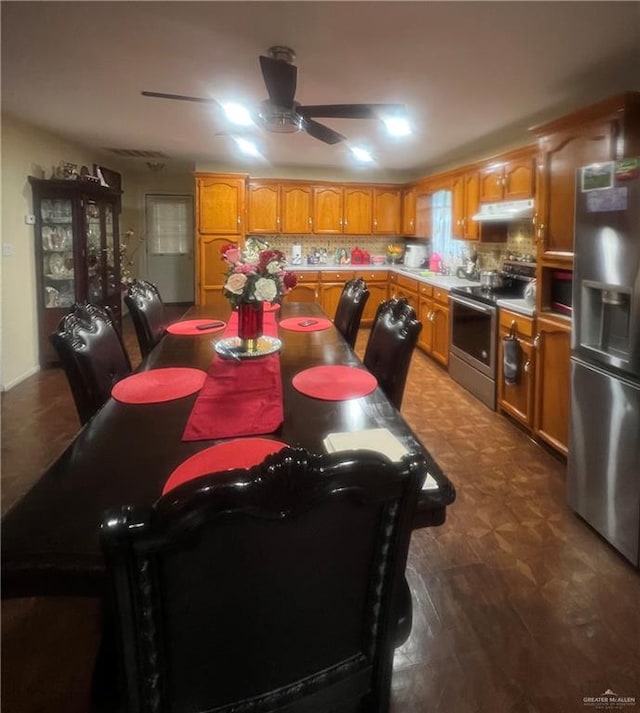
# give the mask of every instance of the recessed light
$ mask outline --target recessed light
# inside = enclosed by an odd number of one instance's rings
[[[254,123],[249,111],[242,105],[231,102],[222,105],[227,119],[237,126],[248,126]]]
[[[370,152],[360,147],[355,146],[351,146],[350,149],[353,154],[357,160],[364,163],[373,162],[373,158]]]
[[[390,135],[399,137],[402,136],[406,136],[411,134],[411,128],[406,118],[402,117],[388,117],[383,119],[387,130]]]
[[[251,141],[248,140],[241,137],[233,137],[238,147],[243,154],[249,156],[256,157],[260,157],[262,156],[256,145]]]

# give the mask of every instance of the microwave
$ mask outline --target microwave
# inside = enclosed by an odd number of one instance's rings
[[[550,309],[564,315],[571,316],[572,312],[573,273],[570,271],[555,269],[550,271]]]

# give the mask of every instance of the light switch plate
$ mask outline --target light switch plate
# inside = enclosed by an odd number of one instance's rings
[[[36,218],[34,214],[26,214],[25,217],[25,223],[29,225],[35,225],[36,221]]]

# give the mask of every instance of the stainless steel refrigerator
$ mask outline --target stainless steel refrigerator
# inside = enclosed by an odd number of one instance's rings
[[[640,158],[583,167],[576,172],[576,217],[572,298],[571,414],[567,482],[568,504],[636,567],[640,566]]]

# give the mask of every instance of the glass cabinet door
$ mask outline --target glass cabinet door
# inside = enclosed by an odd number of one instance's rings
[[[103,240],[101,223],[100,206],[95,200],[84,200],[84,213],[86,240],[87,297],[87,301],[99,304],[103,302],[105,293],[105,277],[106,251],[103,245]]]
[[[106,284],[107,298],[112,298],[120,293],[120,287],[116,260],[118,259],[116,247],[116,233],[114,229],[114,217],[112,205],[106,204],[104,213],[105,219],[105,248],[106,270]]]
[[[70,307],[75,300],[75,276],[73,254],[73,222],[72,199],[55,198],[41,201],[40,208],[42,252],[43,293],[43,302],[45,309],[63,308]]]

